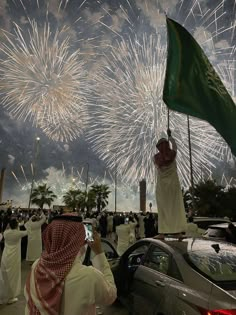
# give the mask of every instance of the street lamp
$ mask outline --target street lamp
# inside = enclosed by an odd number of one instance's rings
[[[31,201],[31,197],[33,190],[34,184],[36,173],[36,164],[39,153],[39,146],[40,138],[38,137],[36,137],[34,145],[33,159],[32,168],[32,178],[30,194],[29,198],[28,209],[30,209]]]
[[[115,192],[114,201],[114,209],[115,207],[114,211],[116,214],[117,210],[117,153],[118,152],[114,151],[107,149],[107,152],[113,153],[115,157],[115,167],[114,182],[114,191],[115,189],[114,194]],[[123,153],[123,150],[122,151]]]

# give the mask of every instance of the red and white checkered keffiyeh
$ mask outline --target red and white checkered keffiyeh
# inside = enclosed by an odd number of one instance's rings
[[[65,278],[72,267],[73,263],[81,248],[85,243],[85,230],[83,224],[84,223],[64,220],[55,220],[50,223],[43,233],[43,240],[45,249],[34,270],[34,276],[35,290],[37,294],[37,299],[47,314],[52,315],[60,314],[60,306],[64,285]],[[33,301],[30,288],[30,283],[31,273],[28,277],[26,284],[26,289],[28,296],[28,307],[30,315],[38,315],[40,313]]]

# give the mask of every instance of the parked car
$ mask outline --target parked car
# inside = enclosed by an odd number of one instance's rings
[[[164,241],[153,239],[143,239],[132,245],[120,258],[114,247],[106,240],[101,240],[112,269],[118,290],[118,296],[121,302],[126,305],[131,314],[142,315],[215,315],[236,315],[236,246],[222,241],[214,241],[207,239],[196,239],[188,238],[181,241],[171,239]],[[91,256],[90,250],[88,250],[85,260],[85,264],[90,264]]]
[[[216,224],[210,225],[206,231],[203,235],[203,237],[208,238],[213,238],[217,240],[223,240],[225,241],[227,239],[226,234],[227,236],[227,232],[226,230],[228,227],[228,223],[223,223],[219,224]],[[236,226],[236,222],[231,222],[235,225],[233,226]]]
[[[194,223],[197,224],[199,230],[199,234],[202,234],[207,230],[210,225],[223,223],[227,223],[231,222],[230,219],[226,218],[212,217],[194,217],[193,220]]]

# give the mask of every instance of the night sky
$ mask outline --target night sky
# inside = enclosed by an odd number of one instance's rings
[[[89,0],[85,1],[77,0],[60,1],[56,0],[14,0],[0,0],[0,26],[1,48],[5,41],[4,32],[14,33],[14,22],[21,28],[23,33],[27,34],[29,26],[29,19],[37,22],[39,27],[43,27],[46,22],[50,24],[52,33],[64,26],[68,26],[68,34],[71,39],[71,52],[79,48],[83,59],[86,63],[86,70],[89,76],[96,72],[99,66],[104,66],[105,55],[109,55],[110,47],[117,45],[122,37],[141,38],[143,33],[150,34],[158,32],[165,37],[165,13],[185,26],[194,36],[202,46],[214,66],[226,60],[233,64],[226,86],[235,100],[235,67],[235,47],[236,32],[232,26],[235,22],[236,12],[235,0],[218,1],[164,0],[112,0],[102,1]],[[87,168],[89,163],[89,184],[95,181],[108,183],[114,191],[114,181],[115,159],[114,155],[103,161],[100,154],[94,150],[94,143],[88,139],[97,116],[91,116],[80,137],[72,141],[64,142],[56,142],[51,139],[39,128],[35,127],[31,119],[17,119],[3,104],[4,88],[0,92],[0,143],[1,149],[0,166],[6,168],[6,174],[3,200],[12,199],[15,205],[27,206],[31,179],[31,164],[34,158],[36,136],[40,137],[39,152],[36,163],[36,179],[39,183],[46,180],[60,198],[54,203],[61,203],[61,196],[69,187],[84,187]],[[126,170],[122,170],[118,178],[119,185],[118,192],[118,210],[138,210],[139,206],[138,195],[138,180],[131,184],[122,181]],[[209,162],[212,174],[220,180],[224,172],[228,182],[235,175],[235,163],[229,152],[225,151],[222,161],[216,160]],[[93,87],[88,86],[90,112],[97,105],[93,100]],[[151,201],[155,206],[155,201],[153,193],[154,185],[150,182],[147,204]],[[109,208],[113,210],[114,197],[112,193]],[[6,55],[0,50],[0,55],[2,62],[6,59]],[[117,167],[122,169],[122,159],[119,157]],[[119,151],[120,147],[118,143],[113,149]],[[80,115],[75,124],[80,124]],[[13,176],[12,171],[16,175],[17,179]],[[6,79],[2,75],[0,80]],[[209,37],[213,40],[205,40]]]

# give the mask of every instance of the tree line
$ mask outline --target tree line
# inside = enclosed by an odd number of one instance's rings
[[[95,208],[99,212],[103,210],[108,204],[108,198],[110,193],[109,186],[104,184],[96,185],[95,184],[90,187],[88,191],[83,191],[79,189],[71,189],[66,192],[63,196],[63,201],[66,206],[72,209],[75,209],[83,211],[90,211]],[[51,187],[46,184],[42,184],[33,189],[31,196],[31,203],[36,205],[42,209],[46,204],[50,208],[53,202],[57,197],[51,189]]]
[[[231,186],[227,187],[220,185],[214,180],[204,180],[194,185],[194,189],[190,188],[184,192],[184,200],[186,209],[190,208],[194,209],[198,216],[215,216],[222,217],[226,216],[232,219],[232,220],[236,220],[236,186]]]
[[[182,193],[183,194],[186,211],[191,208],[200,216],[217,216],[222,217],[226,216],[236,221],[236,186],[227,187],[220,185],[214,180],[204,180],[194,185],[194,189],[190,188]],[[86,191],[78,189],[69,189],[63,196],[63,201],[65,205],[73,209],[76,209],[84,211],[90,211],[94,209],[99,212],[106,208],[108,204],[108,197],[111,192],[108,185],[101,184],[99,185],[93,185]],[[31,195],[31,202],[42,209],[46,205],[50,208],[52,203],[57,197],[47,184],[42,184],[34,189]]]

